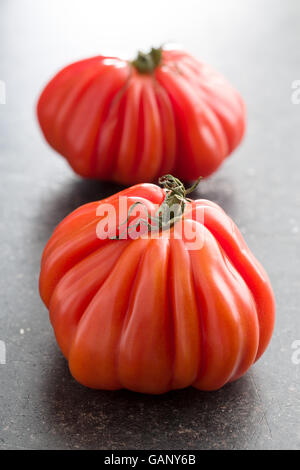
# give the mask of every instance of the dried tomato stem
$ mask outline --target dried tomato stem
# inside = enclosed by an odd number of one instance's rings
[[[150,52],[146,53],[139,51],[136,59],[130,63],[138,70],[138,72],[143,74],[152,73],[155,69],[161,62],[162,56],[162,49],[161,47],[159,48],[152,48]]]
[[[196,189],[202,177],[199,177],[197,180],[190,188],[186,189],[183,183],[177,178],[173,176],[168,174],[159,178],[159,184],[163,186],[166,191],[166,195],[164,200],[158,210],[159,224],[159,229],[164,230],[165,228],[169,228],[181,217],[184,212],[185,206],[188,199],[185,197]]]
[[[153,228],[158,231],[169,229],[173,226],[175,222],[181,218],[184,213],[186,202],[190,201],[185,197],[196,189],[202,177],[199,177],[195,183],[190,188],[186,189],[181,181],[173,176],[168,174],[159,178],[159,184],[164,187],[165,191],[166,191],[164,200],[156,212],[154,216],[151,216],[143,203],[139,202],[134,203],[130,208],[128,212],[127,219],[117,227],[119,231],[119,235],[112,238],[117,239],[122,239],[125,234],[142,225],[146,225],[149,230],[153,230]],[[134,208],[139,205],[142,205],[147,216],[144,218],[140,218],[134,226],[126,227]],[[125,229],[120,235],[120,227],[126,225]]]

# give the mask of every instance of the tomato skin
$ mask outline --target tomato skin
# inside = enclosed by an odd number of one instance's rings
[[[49,311],[51,322],[59,345],[68,362],[72,375],[81,383],[91,388],[113,390],[125,388],[139,392],[158,394],[192,385],[201,390],[215,390],[243,375],[264,352],[271,338],[274,326],[275,306],[273,293],[267,274],[249,250],[236,226],[220,207],[208,200],[198,200],[188,203],[183,216],[185,223],[194,229],[203,231],[203,246],[190,250],[185,234],[180,240],[174,237],[154,239],[140,237],[136,239],[98,239],[95,231],[101,218],[97,209],[110,202],[118,211],[120,196],[125,197],[130,207],[136,201],[144,201],[149,211],[155,211],[164,200],[165,190],[153,184],[138,184],[104,200],[84,205],[66,217],[54,231],[43,253],[40,277],[40,294]],[[197,211],[203,211],[203,224],[197,218]]]
[[[238,92],[219,74],[207,65],[199,62],[185,51],[163,50],[162,60],[153,73],[141,73],[129,62],[116,58],[100,56],[74,63],[61,70],[47,85],[40,96],[37,107],[37,114],[41,129],[48,143],[67,160],[76,173],[85,177],[114,181],[124,184],[129,184],[156,180],[161,174],[170,173],[184,180],[194,180],[200,176],[206,177],[215,171],[229,154],[237,147],[243,136],[245,128],[245,106]]]

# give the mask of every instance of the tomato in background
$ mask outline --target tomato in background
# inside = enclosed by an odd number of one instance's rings
[[[40,97],[37,108],[38,119],[45,138],[54,149],[65,157],[76,173],[85,177],[113,181],[124,184],[155,181],[161,174],[171,173],[183,180],[187,181],[210,175],[239,144],[243,136],[245,128],[245,106],[239,94],[226,79],[207,65],[200,62],[184,51],[154,49],[148,54],[140,53],[135,61],[130,62],[113,57],[98,56],[74,63],[61,70],[46,86]]]

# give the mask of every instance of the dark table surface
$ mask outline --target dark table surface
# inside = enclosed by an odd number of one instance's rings
[[[300,367],[292,359],[294,341],[300,340],[300,154],[300,105],[292,103],[292,83],[300,77],[300,4],[298,0],[201,1],[143,2],[56,1],[0,0],[0,79],[6,83],[6,104],[0,104],[1,217],[0,221],[1,255],[0,340],[6,343],[6,365],[0,365],[0,448],[41,449],[189,449],[300,448]],[[92,54],[111,52],[133,55],[136,49],[168,41],[181,42],[190,52],[210,63],[226,75],[244,96],[248,110],[248,130],[243,144],[215,175],[202,183],[197,195],[215,200],[231,215],[241,229],[250,247],[269,273],[277,300],[277,320],[273,339],[265,355],[242,379],[216,392],[204,393],[190,388],[160,396],[141,395],[127,391],[109,392],[89,390],[74,382],[56,344],[46,310],[40,300],[37,289],[41,252],[53,229],[64,216],[80,205],[113,193],[119,188],[114,185],[80,179],[44,141],[36,124],[35,105],[38,94],[47,79],[64,64]]]

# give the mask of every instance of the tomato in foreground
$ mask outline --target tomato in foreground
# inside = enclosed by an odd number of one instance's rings
[[[178,180],[168,175],[161,179],[164,188],[151,184],[139,184],[101,201],[89,203],[77,209],[62,221],[55,230],[43,253],[40,277],[40,294],[50,313],[51,322],[60,348],[69,363],[71,373],[80,383],[92,388],[112,390],[124,388],[139,392],[158,394],[192,385],[201,390],[215,390],[243,375],[264,352],[273,332],[275,304],[271,286],[265,271],[249,250],[236,226],[218,205],[207,200],[190,200],[186,198],[187,192]],[[162,216],[175,200],[179,203],[178,208],[165,222]],[[134,211],[146,207],[147,217],[134,217]],[[120,216],[121,224],[108,214],[110,207]],[[191,242],[191,232],[199,236],[198,245]],[[152,222],[156,226],[153,237],[149,237]],[[184,230],[178,231],[183,222]]]
[[[146,54],[140,52],[136,60],[128,61],[113,57],[98,56],[74,63],[64,68],[50,81],[41,94],[37,108],[38,119],[45,138],[56,151],[65,157],[76,173],[85,177],[114,181],[124,184],[155,181],[161,174],[170,173],[186,181],[195,180],[201,175],[205,177],[215,171],[223,161],[240,143],[245,129],[245,106],[238,92],[228,83],[226,79],[206,64],[200,62],[186,52],[178,50],[165,50],[158,48]]]

